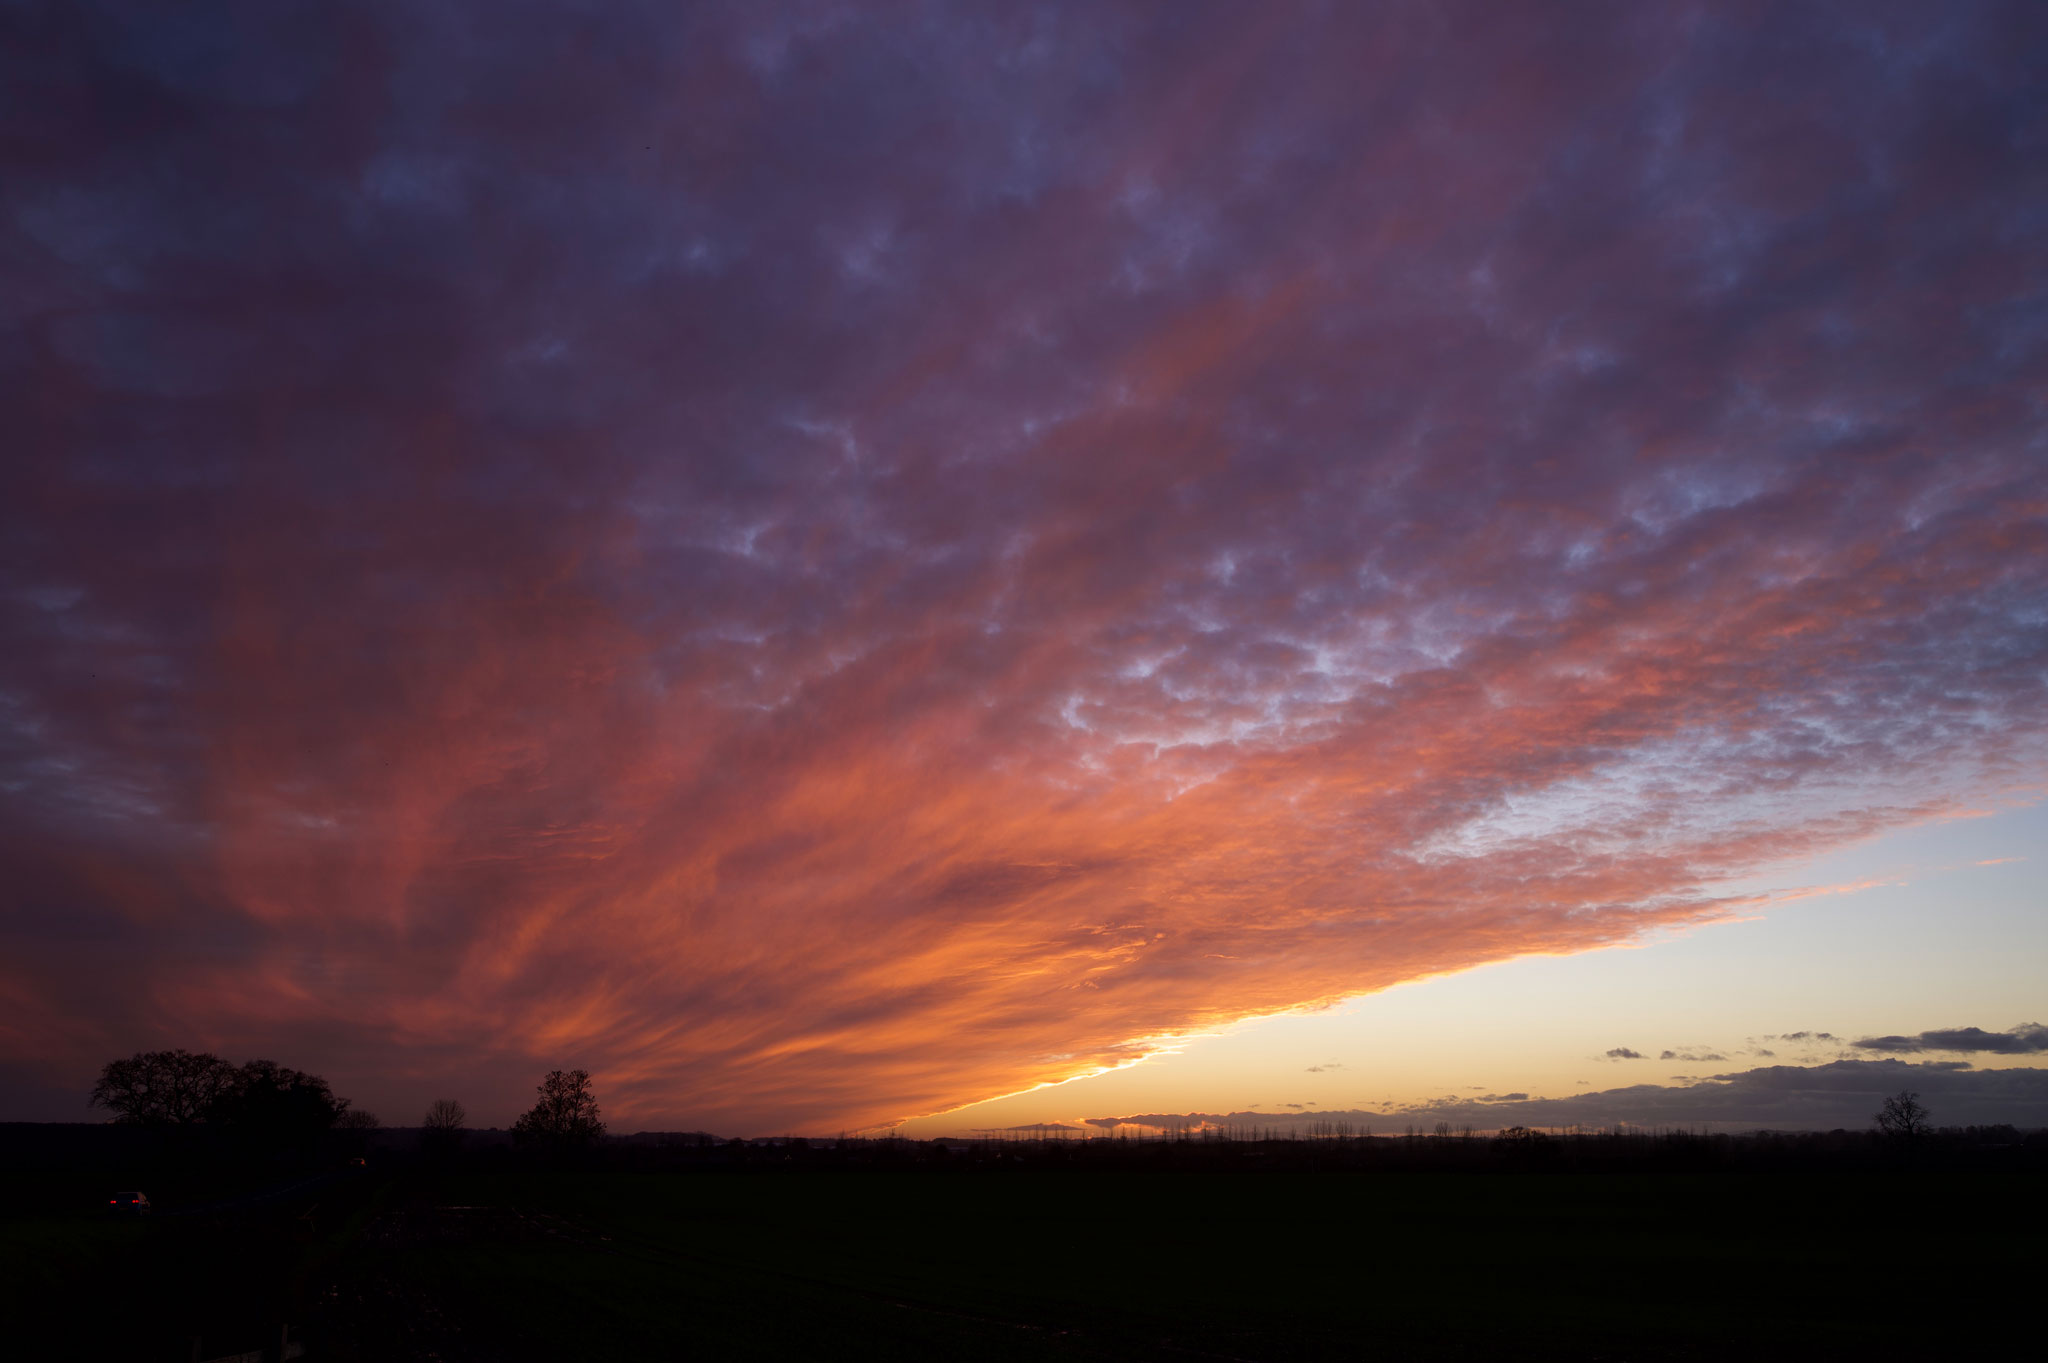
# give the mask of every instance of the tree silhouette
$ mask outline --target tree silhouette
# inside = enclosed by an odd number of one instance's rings
[[[454,1099],[442,1098],[434,1101],[428,1108],[422,1118],[421,1149],[431,1157],[439,1159],[453,1155],[463,1143],[467,1115],[463,1105]]]
[[[1931,1131],[1931,1113],[1919,1100],[1919,1094],[1902,1090],[1898,1095],[1884,1099],[1882,1107],[1873,1117],[1873,1121],[1885,1135],[1896,1140],[1907,1141],[1916,1140]]]
[[[181,1049],[142,1053],[106,1064],[89,1103],[112,1110],[118,1123],[186,1127],[201,1123],[234,1129],[237,1138],[261,1148],[308,1146],[342,1119],[350,1104],[335,1096],[324,1078],[259,1059],[236,1068],[211,1053],[192,1053]],[[363,1114],[373,1126],[375,1117]]]
[[[537,1088],[539,1100],[534,1107],[517,1119],[512,1129],[514,1138],[518,1143],[557,1149],[588,1146],[605,1132],[587,1070],[551,1071]]]
[[[207,1114],[207,1120],[234,1127],[243,1139],[260,1148],[281,1149],[309,1146],[335,1125],[349,1107],[349,1101],[335,1096],[325,1078],[260,1059],[253,1060],[233,1072],[232,1082]]]
[[[423,1128],[429,1132],[442,1133],[452,1133],[462,1130],[466,1123],[466,1111],[460,1101],[444,1098],[435,1100],[426,1111],[422,1121]]]
[[[126,1124],[186,1126],[211,1119],[222,1102],[236,1087],[237,1070],[215,1055],[178,1049],[134,1054],[130,1059],[108,1062],[89,1100],[89,1105],[108,1108],[115,1113],[115,1121]]]

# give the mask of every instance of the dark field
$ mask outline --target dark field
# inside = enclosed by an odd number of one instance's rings
[[[355,1170],[271,1201],[188,1202],[213,1209],[180,1216],[168,1190],[148,1224],[106,1222],[91,1209],[51,1205],[62,1181],[20,1182],[0,1234],[6,1310],[17,1340],[50,1357],[187,1360],[196,1334],[206,1358],[275,1345],[285,1321],[313,1358],[477,1360],[539,1358],[1567,1358],[1582,1359],[1940,1357],[2034,1338],[2025,1307],[2038,1278],[2042,1175],[1953,1171],[1821,1173],[1317,1172],[972,1172],[390,1173]]]

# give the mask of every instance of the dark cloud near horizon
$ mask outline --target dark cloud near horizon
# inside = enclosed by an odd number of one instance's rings
[[[1240,1127],[1343,1120],[1377,1124],[1375,1131],[1383,1136],[1408,1125],[1427,1128],[1439,1121],[1489,1130],[1516,1125],[1536,1127],[1699,1126],[1714,1129],[1824,1130],[1868,1127],[1883,1098],[1906,1088],[1919,1092],[1938,1126],[2010,1124],[2025,1128],[2048,1127],[2048,1068],[1975,1069],[1964,1063],[1842,1060],[1815,1066],[1771,1066],[1724,1074],[1683,1086],[1639,1085],[1556,1098],[1512,1094],[1399,1106],[1386,1110],[1145,1114],[1087,1120],[1101,1126],[1185,1127],[1203,1124]]]
[[[68,2],[0,9],[0,1048],[30,1072],[0,1115],[47,1117],[110,1056],[169,1044],[279,1057],[381,1110],[417,1110],[458,1077],[479,1120],[508,1121],[547,1067],[592,1068],[610,1113],[645,1128],[858,1128],[1130,1060],[1159,1037],[1530,952],[1571,952],[1728,914],[1708,886],[1939,811],[2037,770],[2043,737],[2048,475],[2039,457],[2048,287],[2048,13],[2038,6],[1614,7],[1571,22],[1481,3],[1272,8],[1102,3],[907,13],[858,6]]]
[[[1675,1060],[1690,1062],[1721,1062],[1728,1058],[1722,1054],[1709,1052],[1688,1050],[1683,1052],[1666,1049],[1660,1054],[1659,1058],[1666,1061]]]
[[[2030,1022],[2003,1032],[1990,1032],[1974,1027],[1930,1030],[1911,1036],[1894,1035],[1862,1038],[1849,1043],[1853,1048],[1890,1053],[1936,1052],[1981,1053],[2012,1055],[2048,1052],[2048,1026]]]
[[[1646,1058],[1644,1054],[1627,1047],[1619,1047],[1608,1050],[1605,1054],[1606,1059],[1619,1060],[1636,1060]]]

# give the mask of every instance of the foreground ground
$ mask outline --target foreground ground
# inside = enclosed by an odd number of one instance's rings
[[[314,1358],[480,1360],[539,1358],[1047,1358],[1272,1359],[1545,1357],[1582,1359],[1835,1358],[1966,1351],[2015,1325],[2036,1275],[2035,1240],[2048,1183],[2040,1175],[1927,1172],[1832,1174],[1308,1173],[430,1173],[353,1171],[267,1201],[241,1194],[134,1225],[23,1196],[0,1230],[1,1303],[27,1339],[60,1356],[179,1360],[274,1345],[284,1323]]]

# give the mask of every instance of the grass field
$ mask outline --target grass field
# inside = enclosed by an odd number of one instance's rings
[[[2037,1175],[1465,1174],[723,1173],[374,1176],[328,1200],[312,1227],[294,1217],[124,1225],[57,1216],[18,1218],[0,1228],[6,1270],[48,1302],[85,1287],[141,1317],[104,1334],[127,1357],[184,1358],[188,1332],[275,1334],[275,1320],[294,1320],[316,1356],[341,1359],[702,1358],[1238,1358],[1838,1358],[1966,1352],[2021,1319],[2034,1280],[2044,1181]]]

